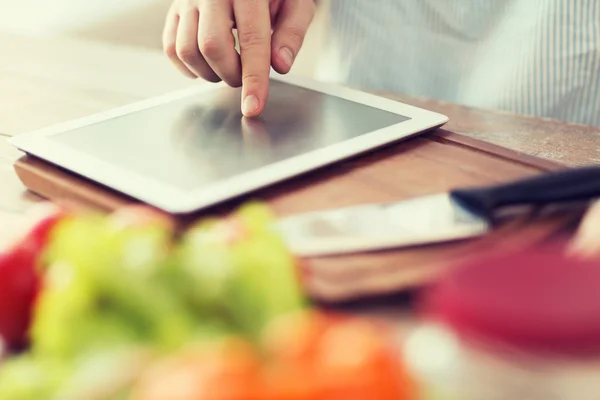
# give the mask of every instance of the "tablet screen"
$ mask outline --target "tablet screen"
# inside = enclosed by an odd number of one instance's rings
[[[240,110],[240,90],[225,87],[181,99],[101,122],[54,135],[48,138],[108,163],[150,178],[183,191],[192,191],[214,182],[349,139],[408,120],[410,118],[347,100],[277,81],[271,81],[270,96],[264,112],[259,118],[249,119],[242,117]]]

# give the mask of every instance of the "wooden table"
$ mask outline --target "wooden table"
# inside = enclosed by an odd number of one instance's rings
[[[6,137],[115,107],[192,85],[203,84],[181,77],[161,53],[145,49],[121,47],[106,44],[70,39],[41,39],[4,34],[0,33],[0,54],[4,54],[0,67],[0,94],[3,98],[0,109],[0,137]],[[509,159],[518,161],[532,155],[548,161],[548,170],[559,164],[571,166],[600,162],[600,128],[590,127],[473,108],[426,99],[409,98],[401,95],[383,94],[392,98],[440,112],[450,117],[450,121],[442,131],[436,132],[434,140],[451,142],[454,146],[470,146],[469,140],[481,140],[490,145],[490,151],[497,155],[499,150]],[[11,234],[10,221],[14,221],[40,198],[25,189],[13,171],[13,163],[22,155],[5,141],[0,140],[0,178],[3,183],[0,193],[0,217],[3,221],[0,237]],[[292,186],[292,190],[285,186],[283,195],[278,195],[274,205],[284,209],[295,201],[295,197],[315,193],[312,188]],[[376,173],[363,166],[370,162],[358,161],[358,173],[370,180]],[[469,184],[468,180],[485,182],[487,178],[472,173],[461,179],[460,184]],[[512,167],[498,164],[506,177],[523,175]],[[392,150],[392,168],[401,168]],[[322,186],[320,180],[309,180],[309,186]],[[478,142],[477,152],[486,152],[486,146]],[[434,190],[444,190],[445,184],[441,181]],[[447,162],[460,164],[461,160],[448,159]],[[397,191],[389,190],[392,197],[398,195]],[[415,195],[425,194],[416,190]],[[458,137],[451,132],[462,134]]]
[[[17,36],[0,32],[0,54],[4,55],[0,67],[0,135],[6,137],[71,119],[91,114],[198,83],[183,78],[174,70],[162,54],[147,49],[120,47],[99,43],[69,39],[45,39]],[[600,162],[600,128],[591,127],[536,118],[530,118],[499,112],[481,110],[427,99],[409,98],[401,95],[385,94],[389,97],[446,114],[451,118],[445,129],[502,146],[512,151],[536,156],[571,166]],[[35,198],[25,192],[12,171],[12,162],[21,155],[4,141],[0,141],[0,172],[3,185],[0,195],[0,211],[6,213],[21,213]]]
[[[134,48],[113,47],[105,44],[63,39],[37,39],[0,34],[0,54],[4,55],[0,67],[0,95],[2,99],[0,110],[0,135],[5,137],[85,115],[182,88],[195,83],[181,77],[160,53]],[[585,126],[482,110],[430,100],[384,94],[389,97],[446,114],[451,118],[445,130],[463,134],[462,144],[469,146],[469,137],[505,147],[507,156],[518,159],[524,155],[534,155],[555,163],[572,166],[596,163],[600,162],[600,129]],[[13,170],[13,162],[22,155],[0,139],[0,227],[0,237],[11,232],[11,222],[15,220],[40,198],[26,191]],[[387,307],[372,307],[355,311],[389,316],[392,307],[394,317],[410,321],[406,311],[399,311],[394,304]],[[438,135],[439,140],[444,140],[443,132]]]

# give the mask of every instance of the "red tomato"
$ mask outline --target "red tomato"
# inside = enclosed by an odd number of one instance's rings
[[[39,280],[36,268],[37,254],[26,246],[17,246],[4,253],[0,254],[0,335],[9,349],[17,349],[27,344],[27,333],[31,317],[33,305],[38,288]]]
[[[40,251],[44,248],[50,239],[51,232],[55,225],[67,215],[65,211],[53,205],[49,204],[42,208],[38,208],[39,212],[35,216],[34,223],[28,235],[28,239],[33,246],[35,250]]]
[[[262,400],[261,393],[260,362],[252,347],[240,339],[227,339],[214,347],[197,351],[191,351],[170,361],[153,368],[142,378],[134,392],[134,399],[139,400]]]
[[[9,248],[4,253],[0,253],[0,334],[9,349],[16,349],[26,345],[29,326],[34,302],[41,282],[37,268],[38,261],[48,241],[53,227],[65,214],[60,208],[48,203],[37,205],[26,214],[25,233]]]
[[[13,246],[22,248],[27,247],[31,252],[41,253],[45,247],[50,237],[51,232],[53,228],[62,218],[66,217],[67,213],[59,207],[51,203],[39,203],[30,208],[25,215],[25,219],[20,230],[21,234],[17,235],[15,240]]]

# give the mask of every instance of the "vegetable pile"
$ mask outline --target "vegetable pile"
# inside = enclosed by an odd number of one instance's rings
[[[5,354],[0,362],[0,400],[57,399],[216,400],[343,399],[414,399],[415,387],[383,328],[360,318],[326,314],[311,308],[302,291],[296,260],[270,226],[274,219],[266,207],[251,203],[227,218],[202,220],[178,237],[167,218],[144,207],[128,207],[109,215],[75,214],[54,209],[34,224],[16,243],[0,255],[0,336]]]

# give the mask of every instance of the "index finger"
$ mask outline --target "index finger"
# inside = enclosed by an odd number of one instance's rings
[[[245,116],[250,117],[257,116],[263,111],[268,96],[270,67],[271,63],[271,24],[269,0],[234,0],[234,13],[238,32],[242,70],[242,111]]]

